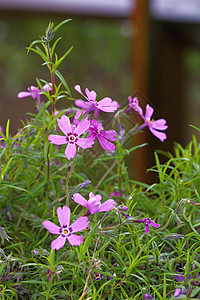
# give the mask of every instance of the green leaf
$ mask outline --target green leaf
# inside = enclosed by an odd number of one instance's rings
[[[72,20],[73,19],[67,19],[61,22],[54,28],[54,32],[55,32],[62,26],[68,22]]]

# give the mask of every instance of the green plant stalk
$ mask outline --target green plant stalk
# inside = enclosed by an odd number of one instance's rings
[[[51,76],[52,90],[52,113],[54,113],[55,109],[55,76],[53,71],[53,67],[52,58],[51,56],[49,43],[46,44],[46,45],[49,58],[50,64],[50,72]]]
[[[69,188],[68,186],[70,177],[72,173],[75,166],[77,154],[76,154],[73,160],[73,163],[71,168],[67,176],[66,181],[66,204],[69,208]]]

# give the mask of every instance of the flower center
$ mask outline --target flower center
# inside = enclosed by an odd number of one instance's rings
[[[70,236],[73,231],[74,230],[70,227],[66,227],[68,226],[63,225],[63,228],[60,228],[60,233],[62,237]]]
[[[78,134],[74,133],[74,135],[72,132],[68,132],[70,133],[67,133],[67,135],[65,139],[67,139],[65,140],[71,144],[73,144],[77,142],[78,140],[77,136],[78,138]]]

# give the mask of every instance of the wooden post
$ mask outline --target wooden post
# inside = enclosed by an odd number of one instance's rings
[[[149,96],[149,81],[148,77],[149,69],[149,42],[150,38],[149,21],[149,0],[136,0],[135,6],[135,10],[133,16],[133,24],[135,36],[133,38],[133,68],[134,94],[138,94],[142,95],[143,101],[148,100]],[[135,151],[130,160],[130,173],[133,178],[140,181],[149,182],[148,175],[145,170],[152,165],[150,165],[151,160],[150,158],[148,146],[146,146]],[[146,128],[142,133],[140,133],[134,137],[134,144],[141,144],[149,141],[149,133]]]

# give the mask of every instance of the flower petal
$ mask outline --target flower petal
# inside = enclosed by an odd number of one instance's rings
[[[47,83],[49,84],[45,84],[43,87],[43,89],[46,93],[47,92],[52,90],[52,84],[51,83]]]
[[[63,116],[62,114],[61,119],[57,119],[58,125],[59,127],[66,136],[67,134],[68,133],[72,131],[72,127],[70,123],[69,117],[68,117],[64,115]]]
[[[147,223],[145,226],[145,234],[148,234],[149,230],[149,225]]]
[[[58,237],[53,241],[52,241],[51,245],[51,249],[55,249],[58,250],[63,247],[66,241],[66,237],[62,237],[61,235]]]
[[[62,209],[62,207],[58,207],[57,210],[57,214],[61,227],[65,226],[69,226],[70,218],[70,211],[69,207],[65,206],[64,205]]]
[[[74,201],[79,204],[85,207],[87,207],[88,201],[79,193],[75,193],[72,198],[73,198]]]
[[[90,100],[96,101],[96,99],[97,95],[95,91],[91,90],[93,91],[89,91],[88,87],[87,89],[86,87],[85,91],[88,98]]]
[[[67,143],[66,138],[64,136],[54,135],[49,135],[48,140],[52,143],[56,145],[60,145],[65,144]]]
[[[80,99],[76,99],[78,100],[75,100],[75,104],[76,106],[87,110],[89,108],[90,104],[89,102],[86,102]]]
[[[153,134],[154,135],[163,142],[167,137],[168,136],[164,133],[162,132],[160,132],[150,127],[149,128],[150,130]]]
[[[29,92],[21,92],[19,93],[18,93],[17,97],[20,98],[29,97],[27,96],[31,96],[33,95]]]
[[[101,204],[99,211],[100,212],[108,211],[114,208],[116,205],[115,201],[112,199],[110,199]]]
[[[79,138],[77,142],[76,143],[78,146],[84,149],[91,148],[94,143],[94,141],[95,137],[90,137],[86,138]]]
[[[74,246],[76,245],[79,246],[83,241],[83,237],[81,236],[76,235],[72,234],[69,236],[67,236],[67,238],[70,244]]]
[[[79,93],[85,98],[88,100],[88,99],[82,92],[80,85],[76,85],[75,87],[74,85],[74,89]]]
[[[61,228],[50,221],[49,220],[45,220],[42,224],[51,234],[60,234],[59,229]]]
[[[114,130],[106,130],[108,131],[101,130],[100,133],[100,135],[107,139],[112,141],[116,141],[118,139],[115,137],[117,134],[118,133]]]
[[[74,158],[76,154],[76,146],[75,144],[71,144],[69,142],[65,150],[65,155],[69,161],[71,158]]]
[[[148,122],[150,121],[153,114],[154,110],[151,106],[147,104],[146,106],[146,110],[144,120]]]
[[[97,136],[98,139],[100,144],[101,144],[102,148],[109,152],[112,151],[116,150],[115,149],[115,145],[106,139],[101,136]]]
[[[88,227],[89,224],[88,217],[84,216],[79,218],[73,223],[72,223],[70,227],[73,229],[73,232],[76,232],[84,230]]]
[[[167,126],[166,123],[167,121],[164,119],[160,119],[150,122],[149,126],[152,128],[160,130],[166,130],[168,128],[168,124]]]
[[[151,220],[147,223],[150,225],[154,227],[159,228],[160,226],[160,224],[156,224],[153,220]]]
[[[90,121],[86,118],[80,122],[76,128],[75,127],[74,133],[77,133],[79,135],[83,134],[88,129],[90,125]]]
[[[116,111],[118,106],[117,105],[113,100],[112,102],[112,99],[108,97],[106,97],[104,98],[98,102],[96,103],[96,107],[101,110],[105,112],[112,112]]]

